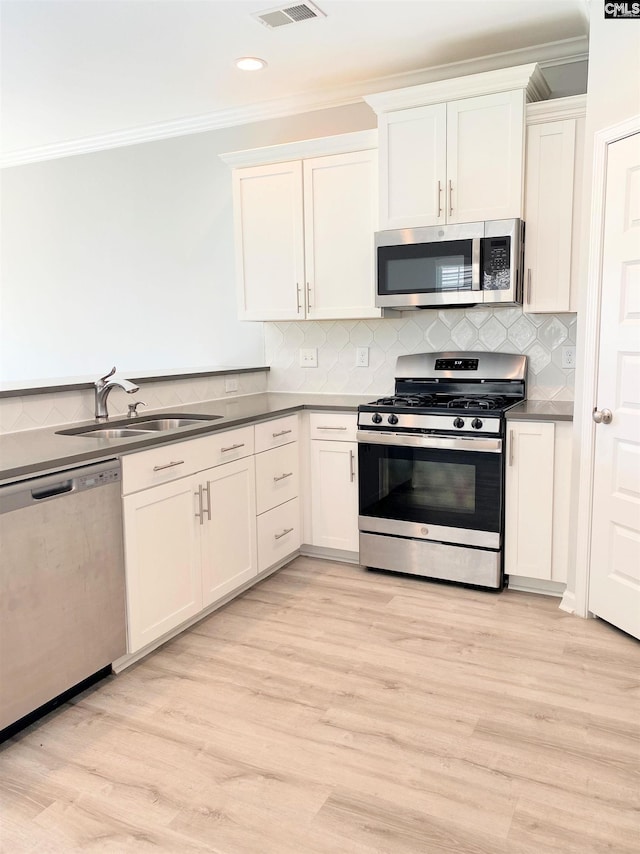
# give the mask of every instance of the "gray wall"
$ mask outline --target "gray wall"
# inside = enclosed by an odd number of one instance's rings
[[[214,365],[264,364],[263,325],[236,321],[231,171],[218,157],[219,153],[375,127],[375,116],[367,105],[361,104],[6,169],[2,173],[2,251],[0,305],[0,381],[98,374],[115,364],[122,372]]]

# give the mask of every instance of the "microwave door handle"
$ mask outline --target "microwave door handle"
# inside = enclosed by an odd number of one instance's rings
[[[471,291],[477,291],[481,290],[480,270],[481,238],[472,238],[472,284]]]

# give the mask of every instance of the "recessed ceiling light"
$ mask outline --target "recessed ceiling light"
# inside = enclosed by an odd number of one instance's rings
[[[241,57],[235,61],[235,64],[238,69],[248,71],[256,71],[264,69],[267,65],[266,61],[260,58],[254,57]]]

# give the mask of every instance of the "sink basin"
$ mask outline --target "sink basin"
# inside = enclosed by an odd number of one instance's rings
[[[220,415],[207,415],[183,413],[163,414],[152,416],[131,418],[114,422],[108,425],[103,423],[93,424],[57,431],[61,435],[84,436],[92,438],[115,439],[147,435],[159,432],[173,430],[206,423],[224,417]]]
[[[74,434],[83,437],[97,439],[115,439],[147,435],[150,431],[128,428],[115,428],[100,428],[81,433]]]
[[[146,431],[162,431],[200,424],[203,419],[185,418],[161,418],[152,420],[136,420],[136,429],[140,429]]]

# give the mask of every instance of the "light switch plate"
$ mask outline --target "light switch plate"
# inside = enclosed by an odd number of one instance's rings
[[[309,368],[318,366],[317,348],[301,348],[299,351],[299,363],[301,367]]]
[[[234,392],[238,390],[238,380],[234,378],[226,378],[225,381],[225,392],[227,393]]]

